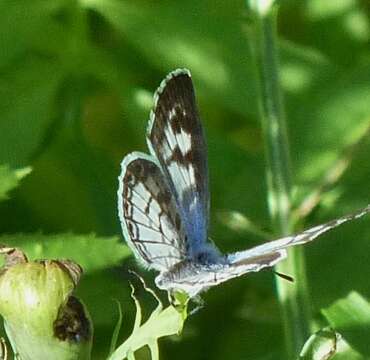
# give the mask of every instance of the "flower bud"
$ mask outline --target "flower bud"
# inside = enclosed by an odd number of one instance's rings
[[[41,359],[70,360],[79,359],[90,359],[93,330],[89,316],[85,307],[72,293],[78,283],[82,270],[78,265],[70,261],[45,260],[32,262],[28,262],[26,257],[19,249],[0,246],[0,251],[5,257],[5,264],[1,270],[0,277],[0,313],[4,319],[4,326],[13,350],[22,360]]]

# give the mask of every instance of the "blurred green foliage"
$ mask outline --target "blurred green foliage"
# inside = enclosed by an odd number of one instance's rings
[[[323,314],[328,321],[330,325],[343,335],[344,339],[350,344],[352,349],[358,351],[358,354],[366,355],[370,353],[370,346],[368,339],[370,332],[370,305],[362,296],[355,292],[351,292],[346,298],[337,300],[336,302],[329,307],[322,310]]]
[[[132,150],[145,150],[145,129],[150,110],[152,93],[166,74],[177,67],[188,67],[192,73],[208,144],[212,203],[210,236],[223,251],[246,248],[266,240],[245,228],[226,221],[230,212],[237,214],[241,224],[250,222],[268,232],[269,224],[266,202],[263,143],[258,115],[255,69],[250,43],[254,35],[252,22],[244,1],[221,1],[79,0],[1,0],[0,5],[0,199],[0,212],[1,242],[22,247],[31,258],[70,258],[86,268],[78,291],[93,317],[95,331],[94,359],[103,359],[108,355],[111,338],[118,316],[114,298],[122,302],[123,320],[122,340],[130,334],[135,308],[131,300],[126,269],[136,267],[121,236],[116,207],[117,178],[122,157]],[[279,11],[281,71],[289,130],[297,208],[304,198],[320,187],[327,171],[345,164],[343,170],[321,196],[319,205],[300,226],[309,226],[348,212],[369,203],[370,141],[367,135],[370,123],[370,4],[363,0],[341,0],[333,2],[311,1],[284,1]],[[160,342],[161,359],[282,359],[284,343],[271,272],[264,272],[227,283],[206,293],[206,307],[187,320],[181,339],[174,337]],[[369,219],[365,218],[328,234],[307,248],[307,264],[314,312],[321,321],[320,310],[354,290],[366,297],[370,297],[369,266]],[[143,292],[137,297],[152,309],[154,304]],[[138,352],[137,359],[148,359],[148,352]]]

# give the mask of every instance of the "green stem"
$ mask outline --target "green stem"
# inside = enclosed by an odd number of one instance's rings
[[[254,51],[258,70],[260,98],[260,112],[265,142],[267,180],[268,192],[268,206],[275,235],[287,235],[292,233],[291,192],[291,177],[289,147],[281,88],[279,78],[279,65],[277,45],[277,33],[276,29],[277,7],[272,5],[272,1],[250,1],[249,5],[254,14],[256,34]],[[277,291],[282,313],[288,358],[291,359],[296,358],[309,334],[311,316],[309,296],[305,272],[305,264],[302,248],[289,249],[287,260],[277,265],[277,271],[291,276],[295,279],[294,285],[283,279],[276,278]]]

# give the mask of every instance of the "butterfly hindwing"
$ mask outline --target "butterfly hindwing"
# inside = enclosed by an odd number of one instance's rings
[[[169,184],[175,195],[178,206],[181,213],[188,236],[192,239],[193,248],[207,240],[207,235],[209,204],[208,175],[206,145],[195,101],[194,91],[190,74],[187,70],[179,69],[169,74],[159,87],[155,95],[155,102],[148,128],[147,141],[152,154],[157,158]]]
[[[223,262],[208,264],[188,264],[183,268],[178,268],[172,271],[159,275],[157,285],[164,289],[182,289],[191,297],[211,287],[215,286],[224,282],[251,272],[257,272],[265,268],[272,267],[287,257],[287,249],[292,246],[304,244],[313,240],[322,234],[348,221],[357,219],[370,212],[370,206],[367,207],[356,212],[308,229],[298,234],[286,237],[263,244],[247,250],[227,255]]]
[[[147,266],[160,272],[156,279],[157,287],[168,291],[177,290],[185,291],[191,298],[211,287],[250,272],[256,272],[275,265],[286,257],[288,248],[309,242],[326,232],[344,223],[358,218],[370,212],[370,205],[354,213],[311,228],[298,234],[271,241],[247,250],[226,255],[222,255],[213,244],[207,241],[207,233],[209,217],[209,200],[207,154],[205,140],[198,113],[191,76],[188,70],[179,69],[170,73],[163,81],[154,96],[154,106],[148,126],[147,135],[147,142],[151,155],[135,152],[126,156],[121,164],[122,170],[119,180],[118,203],[120,220],[125,238],[138,259]]]
[[[370,204],[368,206],[353,213],[348,215],[346,215],[323,224],[315,226],[300,233],[272,241],[266,243],[244,251],[228,255],[228,258],[231,263],[237,262],[243,259],[246,259],[286,249],[293,246],[304,244],[313,240],[322,234],[341,225],[346,222],[354,220],[359,218],[370,212]]]
[[[273,266],[286,257],[286,250],[279,250],[279,251],[268,253],[258,256],[242,259],[232,264],[221,258],[219,262],[207,264],[191,263],[181,263],[170,271],[160,274],[156,279],[156,283],[159,288],[166,290],[181,290],[187,293],[189,297],[193,297],[209,288],[217,285],[250,272],[257,272],[264,268]]]
[[[119,213],[123,231],[129,245],[136,255],[146,266],[162,271],[166,271],[186,257],[187,248],[185,235],[182,226],[182,222],[172,193],[159,167],[150,156],[140,153],[131,153],[121,162],[122,170],[119,180],[118,201]]]

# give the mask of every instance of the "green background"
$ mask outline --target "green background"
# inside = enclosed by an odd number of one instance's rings
[[[188,67],[192,73],[200,111],[207,138],[210,173],[211,208],[210,236],[223,252],[247,248],[266,240],[250,231],[247,221],[269,232],[265,177],[264,146],[258,113],[258,97],[253,49],[253,22],[244,1],[236,1],[64,0],[39,1],[1,0],[0,5],[0,201],[0,243],[21,246],[31,258],[71,258],[83,266],[86,273],[79,284],[78,295],[86,304],[93,318],[95,329],[94,359],[103,359],[107,354],[112,333],[118,314],[115,299],[121,300],[123,313],[122,341],[131,332],[134,306],[130,298],[127,269],[138,268],[123,240],[119,224],[116,203],[117,178],[123,156],[134,150],[146,151],[145,130],[154,91],[168,72],[179,67]],[[369,203],[370,139],[367,135],[370,124],[370,6],[368,2],[351,0],[327,1],[287,1],[280,7],[278,21],[281,79],[284,92],[290,142],[296,206],[321,184],[325,174],[342,159],[350,159],[344,172],[322,196],[320,204],[296,229],[308,227],[352,211]],[[183,335],[160,341],[161,359],[283,359],[284,340],[272,272],[268,271],[231,281],[204,294],[205,307],[186,321]],[[320,310],[354,290],[366,297],[370,297],[370,219],[366,218],[338,229],[306,247],[306,261],[314,315],[321,321]],[[137,283],[139,299],[147,316],[155,305]],[[18,185],[21,170],[30,166],[33,170]],[[154,275],[140,270],[151,286]],[[137,359],[146,359],[148,355],[144,349],[137,354]]]

